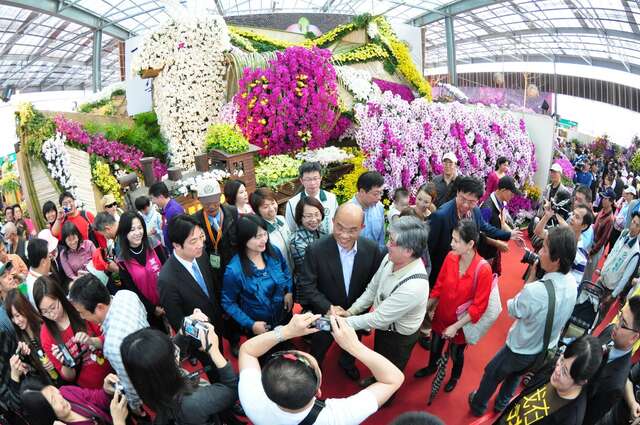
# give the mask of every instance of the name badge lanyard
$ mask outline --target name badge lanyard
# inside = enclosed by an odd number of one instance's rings
[[[218,254],[218,245],[222,235],[222,231],[223,221],[224,217],[222,211],[220,211],[220,221],[218,226],[218,230],[215,238],[214,238],[211,224],[209,220],[208,215],[203,211],[204,218],[206,225],[207,231],[210,237],[210,239],[214,248],[214,253],[210,255],[210,262],[212,267],[216,269],[220,267],[220,258]]]

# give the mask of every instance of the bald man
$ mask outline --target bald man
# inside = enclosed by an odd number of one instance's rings
[[[364,213],[360,206],[353,203],[345,203],[339,207],[333,219],[333,233],[322,237],[307,248],[303,270],[299,282],[301,296],[314,313],[323,315],[340,312],[349,308],[362,294],[379,267],[383,257],[376,242],[360,235],[364,225]],[[311,353],[321,366],[324,357],[333,340],[330,331],[314,333],[312,339]],[[358,381],[360,375],[352,356],[343,351],[339,361],[341,367],[350,379]]]

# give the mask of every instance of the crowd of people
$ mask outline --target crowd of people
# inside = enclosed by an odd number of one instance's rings
[[[458,174],[455,154],[443,155],[444,172],[420,188],[413,199],[405,188],[385,188],[382,174],[368,170],[358,178],[356,195],[340,206],[334,194],[322,188],[322,169],[318,163],[303,163],[298,172],[303,189],[280,208],[273,192],[263,187],[250,194],[241,180],[229,180],[222,191],[217,180],[199,180],[196,194],[203,209],[189,216],[162,181],[154,184],[124,212],[110,193],[103,198],[103,211],[95,215],[82,209],[70,191],[41,207],[47,226],[39,232],[18,206],[6,207],[0,247],[0,391],[0,423],[20,424],[237,424],[248,418],[253,424],[357,424],[390,403],[405,380],[404,371],[417,344],[430,350],[428,365],[414,373],[417,379],[432,375],[442,366],[443,351],[449,352],[453,366],[444,391],[453,392],[463,372],[465,348],[480,341],[502,311],[497,280],[511,240],[525,248],[524,233],[515,226],[505,206],[519,191],[507,158],[499,158],[485,182]],[[497,424],[539,423],[616,425],[640,418],[640,405],[636,399],[640,373],[630,360],[640,344],[640,280],[638,274],[640,220],[639,181],[620,164],[577,153],[575,188],[562,185],[562,168],[554,163],[540,208],[528,231],[533,247],[522,260],[529,264],[522,290],[506,303],[509,316],[515,320],[501,349],[487,365],[475,391],[468,395],[470,413],[482,417],[500,384],[493,407]],[[342,399],[321,399],[322,370],[326,353],[334,341],[340,349],[339,367],[363,389]],[[443,423],[426,412],[409,412],[393,420],[395,425]],[[598,337],[591,334],[612,306],[620,312]],[[394,196],[386,214],[381,200],[386,189]],[[374,330],[373,350],[361,342],[363,335]],[[371,374],[363,378],[355,361],[361,362]],[[513,398],[525,374],[526,388]],[[238,371],[229,362],[230,355],[238,358]],[[226,357],[222,339],[229,341]]]

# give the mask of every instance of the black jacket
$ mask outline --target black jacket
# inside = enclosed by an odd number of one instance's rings
[[[176,332],[181,328],[184,317],[191,315],[194,309],[198,308],[207,316],[217,331],[222,329],[220,321],[221,313],[219,307],[219,302],[216,298],[215,283],[216,278],[210,265],[208,256],[206,252],[196,260],[208,288],[209,296],[205,294],[191,274],[175,257],[175,253],[171,255],[160,271],[158,279],[158,286],[160,298],[160,304],[165,310],[167,319]]]
[[[338,246],[333,235],[326,235],[307,247],[304,262],[303,272],[300,276],[298,284],[303,297],[314,313],[319,314],[325,314],[332,305],[340,306],[345,309],[349,308],[362,294],[378,269],[383,258],[376,242],[361,236],[357,241],[357,250],[352,271],[348,295],[346,291]]]

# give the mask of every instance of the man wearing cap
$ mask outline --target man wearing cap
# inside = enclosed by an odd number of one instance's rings
[[[516,186],[514,178],[510,176],[504,176],[499,180],[497,190],[490,195],[481,206],[481,211],[485,221],[495,227],[509,232],[512,230],[506,222],[507,211],[506,208],[507,203],[516,195],[520,195],[521,193]],[[491,264],[493,272],[499,275],[501,274],[501,252],[508,252],[508,242],[490,238],[483,233],[482,235],[478,249],[479,254]]]
[[[216,300],[220,303],[223,277],[226,267],[237,252],[236,229],[235,223],[238,217],[238,211],[233,205],[221,204],[221,191],[219,183],[214,179],[205,179],[198,182],[197,188],[198,198],[203,208],[192,215],[203,229],[205,237],[205,244],[204,249],[215,276],[214,283],[216,294]],[[225,327],[224,335],[230,342],[232,352],[237,357],[239,346],[240,328],[233,323],[233,319],[224,320]]]
[[[59,262],[58,239],[54,237],[49,229],[43,229],[38,233],[37,238],[47,241],[47,248],[51,259],[50,274],[62,287],[66,293],[70,279],[65,273],[60,263]]]
[[[113,194],[110,193],[103,196],[102,200],[102,204],[105,212],[107,212],[113,216],[118,223],[120,216],[123,212],[118,206],[118,204]]]
[[[562,178],[563,172],[562,168],[559,163],[554,163],[550,168],[550,172],[549,176],[550,182],[545,189],[543,196],[544,200],[550,201],[550,200],[555,198],[557,192],[562,191],[569,191],[562,183]]]
[[[612,188],[608,188],[600,194],[601,200],[601,209],[596,218],[594,226],[594,242],[589,251],[589,260],[585,269],[583,280],[592,280],[592,276],[604,252],[605,246],[609,240],[613,225],[614,220],[612,208],[616,195]]]
[[[442,157],[444,167],[443,174],[434,177],[433,182],[436,187],[436,196],[435,203],[438,208],[447,201],[457,175],[457,165],[458,161],[457,158],[453,152],[448,152]]]

